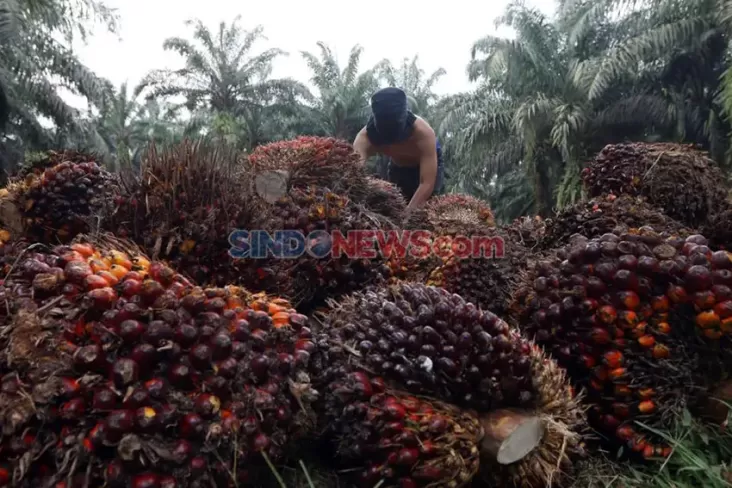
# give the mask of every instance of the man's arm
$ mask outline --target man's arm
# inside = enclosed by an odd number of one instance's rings
[[[420,183],[411,200],[407,208],[409,210],[421,207],[431,196],[436,183],[438,161],[436,147],[436,137],[433,130],[429,129],[420,139],[418,145],[421,154],[420,169]]]
[[[374,150],[373,146],[369,141],[367,134],[365,126],[358,134],[355,139],[353,143],[353,147],[355,151],[361,156],[360,163],[364,164],[368,158],[374,154]]]

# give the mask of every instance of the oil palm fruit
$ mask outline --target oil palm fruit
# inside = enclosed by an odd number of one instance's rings
[[[349,195],[353,201],[357,202],[373,212],[380,217],[385,217],[389,219],[397,225],[401,224],[405,219],[407,202],[398,187],[392,183],[375,177],[367,177],[365,184],[361,187],[354,188]]]
[[[272,480],[266,462],[276,462],[285,454],[290,440],[306,433],[313,424],[309,406],[314,398],[307,371],[311,344],[307,318],[295,312],[287,301],[233,287],[200,288],[158,261],[86,241],[41,252],[29,252],[0,289],[10,308],[3,307],[5,330],[0,358],[1,387],[0,392],[0,455],[7,467],[8,485],[20,487],[53,486],[186,487],[221,486],[262,486],[263,480]]]
[[[710,244],[714,247],[728,250],[732,248],[732,206],[728,203],[715,209],[713,213],[709,216],[707,220],[700,228],[700,232],[710,240]]]
[[[652,205],[661,208],[663,212],[687,226],[697,228],[713,213],[725,203],[726,198],[725,179],[720,169],[708,155],[693,146],[671,143],[624,143],[608,145],[592,160],[583,172],[583,179],[591,197],[599,196],[607,193],[645,196]]]
[[[656,233],[650,226],[625,232],[609,233],[589,240],[579,236],[549,259],[539,261],[526,275],[524,284],[516,292],[513,317],[527,335],[546,348],[567,371],[574,385],[587,389],[591,422],[617,443],[645,458],[664,457],[670,453],[670,446],[636,426],[635,420],[654,427],[664,427],[680,405],[691,405],[720,379],[731,364],[728,344],[731,328],[732,292],[732,255],[724,251],[711,251],[704,236],[694,235],[683,238]]]
[[[372,219],[391,225],[399,226],[405,215],[406,203],[400,191],[392,184],[373,177],[364,165],[360,163],[360,157],[348,142],[330,137],[302,136],[297,138],[259,146],[247,157],[246,164],[251,179],[256,182],[261,175],[273,175],[275,179],[285,180],[287,190],[295,188],[303,190],[316,186],[337,194],[348,199],[368,213]]]
[[[303,136],[290,140],[286,140],[259,146],[253,150],[247,159],[248,166],[255,175],[264,172],[279,171],[283,172],[291,187],[306,188],[314,185],[326,187],[331,191],[347,195],[351,189],[363,189],[368,175],[364,167],[359,163],[360,157],[348,142],[332,138],[309,136]]]
[[[422,212],[415,212],[406,225],[412,233],[410,237],[411,245],[407,254],[390,259],[388,263],[393,278],[441,287],[459,295],[483,309],[490,310],[500,316],[506,308],[517,272],[525,263],[527,251],[523,246],[508,238],[506,233],[496,228],[493,216],[487,204],[473,197],[457,194],[437,197],[429,201]],[[424,238],[417,235],[415,231],[424,232]],[[420,248],[421,242],[428,244]]]
[[[390,274],[384,256],[374,244],[372,256],[353,254],[360,252],[352,231],[380,231],[381,224],[346,197],[319,186],[304,188],[291,187],[286,195],[269,204],[260,198],[251,228],[267,231],[270,237],[276,237],[278,231],[295,231],[306,240],[297,254],[290,259],[273,256],[238,260],[237,265],[246,272],[240,275],[241,282],[246,286],[272,292],[289,298],[298,309],[304,312],[322,304],[323,300],[356,290],[365,285],[379,282]],[[276,244],[286,246],[286,242]]]
[[[506,406],[522,407],[533,404],[536,397],[531,378],[530,344],[493,313],[481,310],[473,304],[442,288],[413,283],[401,283],[355,293],[333,303],[324,320],[323,331],[330,340],[337,340],[359,354],[350,360],[358,360],[361,365],[415,393],[435,396],[462,407],[473,408],[483,411]],[[332,360],[328,366],[337,367],[339,360]]]
[[[509,234],[502,230],[476,226],[459,234],[442,236],[444,249],[440,254],[440,263],[431,270],[425,282],[429,285],[442,287],[461,296],[485,310],[490,310],[500,316],[506,312],[510,302],[511,292],[516,284],[519,271],[525,267],[529,251],[525,247],[509,238]],[[476,254],[467,256],[462,254],[468,242],[470,247]]]
[[[425,207],[429,215],[430,220],[437,226],[445,226],[454,221],[461,225],[469,222],[478,225],[491,227],[495,227],[495,219],[488,203],[470,195],[462,194],[448,194],[435,197],[431,199],[426,203]]]
[[[249,209],[246,182],[237,166],[235,153],[205,141],[187,142],[159,151],[153,144],[144,156],[140,167],[127,169],[122,175],[122,189],[115,198],[116,211],[104,221],[104,229],[139,244],[152,259],[165,259],[174,269],[191,277],[200,285],[221,286],[238,283],[238,272],[228,253],[230,247],[229,236],[235,229],[249,229]]]
[[[542,241],[547,231],[547,224],[546,220],[537,215],[531,217],[527,216],[523,216],[516,219],[509,225],[502,228],[510,238],[510,242],[514,242],[530,250],[536,250],[541,249]]]
[[[67,162],[74,165],[84,163],[93,163],[97,164],[101,159],[98,155],[86,153],[75,150],[66,149],[59,151],[52,150],[44,152],[32,154],[20,166],[14,176],[18,179],[24,179],[30,175],[34,175],[40,177],[45,170],[62,163]]]
[[[480,442],[483,437],[483,429],[479,417],[473,412],[463,411],[454,406],[436,400],[418,397],[385,387],[383,378],[358,370],[344,374],[331,384],[326,393],[323,419],[327,436],[333,439],[338,457],[358,484],[365,488],[377,486],[392,487],[464,487],[474,478],[480,468]]]
[[[546,359],[539,350],[491,312],[484,312],[462,298],[443,289],[415,283],[401,283],[385,287],[377,287],[350,295],[336,302],[315,322],[318,351],[313,367],[319,391],[337,393],[345,378],[351,378],[351,389],[382,391],[386,388],[432,398],[475,412],[487,433],[481,440],[487,479],[497,486],[543,486],[556,466],[571,467],[571,460],[581,452],[580,428],[583,423],[583,414],[569,385],[555,362]],[[348,397],[332,400],[345,407],[350,404]],[[497,425],[514,425],[510,430],[501,434]],[[535,421],[535,417],[552,420],[546,425]],[[555,449],[566,438],[565,452]],[[501,453],[515,457],[508,463]],[[520,478],[526,479],[529,484],[521,485]],[[367,423],[368,428],[380,428]]]
[[[117,186],[116,178],[93,161],[79,162],[59,158],[59,163],[40,167],[11,179],[7,189],[7,194],[3,200],[3,221],[21,219],[22,233],[32,240],[49,243],[68,243],[79,234],[95,229],[99,224],[98,219],[112,208],[109,193],[114,193]],[[3,222],[14,229],[18,225]],[[16,206],[10,213],[9,206]]]
[[[546,229],[538,247],[542,250],[551,250],[567,245],[574,234],[580,234],[585,237],[590,238],[599,237],[606,233],[648,226],[679,236],[686,237],[696,232],[669,217],[660,210],[649,203],[646,198],[638,196],[609,194],[601,196],[579,203],[560,212],[556,217],[547,220]]]

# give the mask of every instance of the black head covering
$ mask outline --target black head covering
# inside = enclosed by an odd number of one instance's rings
[[[391,144],[404,141],[410,136],[416,118],[408,108],[407,97],[403,90],[393,87],[388,87],[378,91],[372,96],[371,101],[372,114],[367,123],[367,134],[371,143],[378,146]]]

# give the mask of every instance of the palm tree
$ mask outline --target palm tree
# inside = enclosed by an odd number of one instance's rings
[[[445,114],[440,126],[441,132],[450,133],[464,164],[459,178],[481,178],[489,182],[493,175],[503,176],[520,166],[531,183],[536,214],[548,215],[555,204],[561,207],[581,199],[580,172],[584,161],[606,144],[627,138],[642,138],[653,132],[667,132],[676,122],[669,114],[669,101],[649,88],[649,72],[626,72],[611,85],[598,86],[592,77],[603,62],[600,39],[584,39],[584,43],[571,42],[559,24],[553,24],[538,10],[525,7],[522,2],[513,2],[497,23],[516,29],[516,40],[489,36],[475,43],[469,73],[471,80],[480,80],[479,88],[471,93],[452,97],[443,103]]]
[[[411,60],[404,58],[399,66],[395,66],[387,59],[381,61],[376,67],[376,71],[380,80],[390,86],[399,87],[407,93],[410,109],[414,113],[425,118],[430,118],[431,112],[439,97],[433,91],[434,86],[446,72],[443,68],[436,69],[429,77],[425,77],[425,71],[419,67],[417,54]]]
[[[655,89],[654,94],[666,100],[669,116],[674,122],[662,136],[667,139],[700,143],[721,163],[729,164],[730,159],[726,154],[730,147],[728,137],[731,128],[726,118],[732,108],[732,83],[727,85],[730,96],[724,96],[725,84],[719,82],[728,64],[729,31],[725,26],[725,5],[732,5],[728,0],[697,0],[692,2],[677,0],[651,0],[639,1],[617,0],[574,0],[565,2],[560,11],[561,17],[570,35],[570,41],[580,43],[607,33],[598,31],[600,26],[612,26],[614,42],[605,44],[595,59],[582,60],[582,65],[578,70],[586,80],[589,100],[599,99],[619,80],[637,73],[646,75]]]
[[[116,31],[116,18],[103,3],[92,0],[4,0],[0,9],[0,82],[6,103],[3,111],[8,122],[0,133],[0,142],[4,145],[11,139],[14,147],[48,148],[53,144],[78,144],[96,147],[101,144],[92,121],[84,118],[80,112],[66,103],[56,89],[62,87],[84,98],[93,106],[99,106],[112,89],[107,81],[99,78],[80,62],[66,44],[78,37],[85,41],[91,23],[103,22],[109,30]],[[50,119],[56,129],[42,125],[41,118]]]
[[[177,125],[177,111],[174,107],[166,105],[157,100],[153,99],[141,103],[133,94],[129,94],[127,83],[122,83],[118,92],[111,96],[103,106],[98,117],[98,132],[106,143],[109,151],[116,163],[122,160],[135,159],[135,155],[150,143],[162,144],[174,141]]]
[[[291,79],[271,79],[272,63],[278,56],[287,54],[275,48],[250,56],[251,49],[255,42],[263,38],[263,28],[259,26],[250,31],[243,30],[238,24],[241,17],[237,16],[229,25],[222,21],[215,34],[200,21],[189,21],[185,24],[193,27],[193,38],[197,43],[177,37],[166,39],[163,49],[175,51],[185,59],[185,67],[176,70],[166,69],[153,71],[141,83],[138,92],[150,88],[148,98],[181,96],[186,100],[183,104],[190,112],[207,111],[213,118],[221,114],[220,120],[232,119],[241,129],[238,145],[250,149],[269,138],[263,132],[263,113],[267,113],[272,106],[308,97],[309,93],[304,85]]]
[[[317,42],[320,52],[320,58],[309,52],[301,52],[313,74],[311,80],[319,92],[314,103],[314,109],[310,114],[314,132],[352,141],[365,123],[369,107],[370,96],[378,87],[378,82],[373,69],[359,73],[359,63],[363,49],[357,45],[352,48],[346,66],[342,70],[333,52],[325,43]]]

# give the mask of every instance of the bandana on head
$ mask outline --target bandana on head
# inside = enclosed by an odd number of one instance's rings
[[[373,145],[385,145],[403,141],[407,139],[411,133],[412,126],[416,118],[408,108],[406,93],[398,88],[390,87],[379,90],[372,96],[371,103],[372,113],[367,124],[367,134]]]

